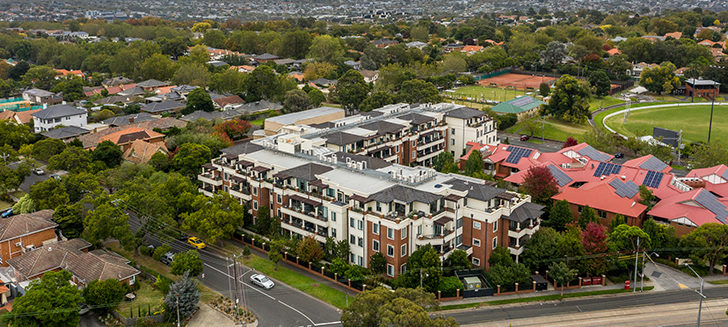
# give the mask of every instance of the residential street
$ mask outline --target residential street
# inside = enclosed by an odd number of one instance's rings
[[[335,326],[340,325],[339,320],[340,314],[339,310],[329,305],[276,280],[274,289],[266,290],[248,284],[251,268],[245,267],[240,267],[239,276],[240,286],[238,291],[242,294],[244,290],[248,307],[258,318],[261,326]],[[206,286],[226,296],[230,296],[230,287],[232,268],[227,266],[229,262],[206,249],[199,251],[204,264],[204,278],[200,278]],[[175,253],[193,249],[186,243],[175,239],[170,245]],[[128,212],[131,218],[129,223],[134,231],[140,226],[135,213]],[[155,237],[150,236],[146,239],[156,246],[162,245]]]

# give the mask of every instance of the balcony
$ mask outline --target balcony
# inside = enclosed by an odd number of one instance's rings
[[[296,217],[303,219],[319,221],[320,222],[328,222],[327,218],[323,217],[321,213],[317,214],[313,211],[308,211],[302,210],[298,208],[293,207],[293,208],[286,206],[282,206],[282,212],[290,215]]]
[[[243,189],[242,191],[238,188],[231,188],[233,187],[229,188],[229,194],[234,197],[248,201],[252,199],[250,195],[250,191],[247,189]]]
[[[222,179],[219,177],[209,172],[202,174],[198,175],[198,180],[199,180],[204,183],[211,185],[218,186],[222,186]]]
[[[304,223],[296,222],[295,220],[291,221],[287,221],[283,220],[281,226],[282,228],[301,235],[305,236],[309,235],[313,235],[316,240],[320,242],[325,242],[328,235],[328,228],[321,228],[319,225],[320,230],[316,232],[316,225],[312,225],[315,227],[308,226]]]
[[[199,188],[198,187],[198,191],[208,197],[212,197],[214,194],[213,188],[208,186],[209,187]]]
[[[439,144],[444,143],[445,138],[443,137],[439,137],[441,138],[434,139],[427,142],[418,141],[417,144],[417,151],[421,151],[429,147]]]

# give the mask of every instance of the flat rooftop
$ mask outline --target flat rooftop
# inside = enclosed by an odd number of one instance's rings
[[[266,120],[278,123],[284,125],[290,125],[295,124],[299,121],[305,119],[327,115],[333,113],[339,112],[343,112],[343,109],[330,107],[322,107],[318,108],[304,111],[287,114],[268,118]]]

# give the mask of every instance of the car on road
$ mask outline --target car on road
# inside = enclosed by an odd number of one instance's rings
[[[204,249],[206,246],[207,245],[203,242],[197,237],[190,237],[187,241],[188,243],[197,249]]]
[[[171,265],[172,261],[173,262],[175,255],[175,254],[171,252],[168,252],[164,254],[160,260],[163,264],[167,265]]]
[[[32,171],[37,175],[44,175],[45,173],[43,169],[39,168],[36,168]]]
[[[528,135],[521,135],[520,138],[521,141],[528,141],[530,138],[530,136]]]
[[[614,157],[617,158],[623,158],[624,156],[625,155],[621,152],[616,152],[618,153],[615,153]]]
[[[256,285],[257,285],[266,289],[270,289],[274,287],[274,282],[269,279],[265,276],[261,274],[255,274],[250,277],[251,282]]]
[[[185,242],[183,241],[187,241],[189,237],[188,236],[188,235],[182,232],[180,232],[178,238],[179,240]]]
[[[1,213],[0,216],[2,218],[6,218],[13,215],[13,210],[14,209],[10,208]]]

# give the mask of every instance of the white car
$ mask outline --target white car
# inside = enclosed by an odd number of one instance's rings
[[[269,279],[265,276],[261,274],[255,274],[250,277],[250,279],[252,283],[257,285],[266,289],[270,289],[274,287],[274,282]]]

